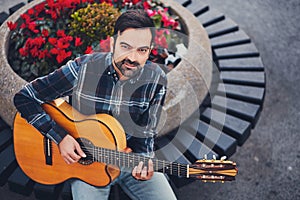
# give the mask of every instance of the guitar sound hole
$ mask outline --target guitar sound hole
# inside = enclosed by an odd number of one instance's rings
[[[92,142],[85,138],[78,138],[76,139],[77,141],[80,145],[83,151],[86,155],[88,157],[82,158],[77,162],[84,165],[89,165],[93,163],[94,162],[93,155],[94,146]]]

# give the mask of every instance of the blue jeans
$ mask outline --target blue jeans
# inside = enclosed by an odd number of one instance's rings
[[[155,172],[153,176],[150,180],[144,181],[138,181],[131,175],[131,171],[125,170],[127,169],[122,168],[120,176],[109,185],[105,187],[95,187],[88,184],[80,180],[76,179],[71,182],[71,185],[73,200],[99,200],[108,199],[110,193],[110,189],[112,185],[118,183],[123,190],[131,199],[154,200],[171,200],[176,199],[176,197],[166,178],[164,174]]]

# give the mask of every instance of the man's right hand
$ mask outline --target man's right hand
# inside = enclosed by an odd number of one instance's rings
[[[77,162],[82,157],[86,157],[85,153],[82,150],[78,142],[70,135],[66,135],[63,139],[59,144],[58,146],[60,151],[60,153],[64,160],[67,164],[71,164]]]

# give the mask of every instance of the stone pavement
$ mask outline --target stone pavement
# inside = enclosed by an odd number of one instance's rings
[[[208,0],[201,0],[201,1],[222,12],[234,21],[249,35],[259,51],[265,67],[267,82],[267,90],[263,110],[260,118],[250,137],[245,143],[235,154],[231,159],[237,162],[239,169],[239,173],[236,181],[223,184],[219,184],[195,182],[179,189],[178,198],[183,199],[256,199],[300,199],[300,172],[299,168],[300,164],[300,145],[299,147],[300,136],[299,132],[300,126],[299,122],[300,118],[299,104],[300,94],[299,90],[300,72],[298,68],[300,63],[300,38],[299,34],[300,26],[299,22],[300,20],[300,7],[299,0],[282,1],[278,0],[267,0],[263,1],[255,0],[232,0],[228,1]],[[35,199],[33,195],[29,197],[25,197],[9,191],[7,185],[0,187],[0,199],[7,200],[26,199]],[[8,1],[0,0],[0,12],[4,10],[8,12],[8,8],[17,4],[21,0],[10,0]]]

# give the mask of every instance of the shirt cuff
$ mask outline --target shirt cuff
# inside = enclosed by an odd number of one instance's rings
[[[54,143],[59,144],[62,140],[68,133],[62,128],[58,126],[54,126],[54,127],[50,129],[46,135],[47,138],[51,139]]]

